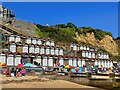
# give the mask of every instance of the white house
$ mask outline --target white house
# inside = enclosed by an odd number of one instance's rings
[[[46,40],[45,43],[45,45],[50,46],[51,45],[50,40]]]
[[[50,46],[55,46],[55,42],[53,40],[51,41],[50,42]]]
[[[80,58],[78,58],[78,66],[81,67],[82,67],[82,62]]]
[[[85,59],[82,59],[82,68],[85,64]]]
[[[59,61],[60,65],[64,65],[64,60],[61,56],[59,59]]]
[[[77,58],[73,58],[73,66],[76,67],[77,65]]]
[[[64,50],[63,52],[63,48],[60,48],[59,51],[59,55],[62,55],[63,57]]]

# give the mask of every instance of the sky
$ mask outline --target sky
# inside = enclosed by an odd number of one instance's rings
[[[79,27],[85,26],[89,26],[95,28],[101,29],[105,31],[108,31],[112,33],[114,37],[117,37],[118,35],[118,3],[116,2],[15,2],[6,2],[2,3],[4,7],[11,8],[16,15],[16,19],[18,19],[28,21],[35,23],[38,23],[44,25],[48,24],[50,25],[61,24],[65,24],[69,22],[71,22],[78,26]]]

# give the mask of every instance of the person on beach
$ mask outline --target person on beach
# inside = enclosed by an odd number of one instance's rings
[[[23,77],[24,75],[25,77],[26,71],[26,69],[24,68],[22,68],[21,72]]]
[[[12,67],[10,75],[12,78],[14,75],[14,67]]]
[[[79,66],[77,66],[76,69],[76,73],[80,72],[79,71]]]
[[[10,69],[8,67],[6,70],[6,77],[9,77],[10,75]]]

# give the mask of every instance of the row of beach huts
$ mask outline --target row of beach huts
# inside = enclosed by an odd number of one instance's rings
[[[71,45],[64,46],[60,46],[55,44],[54,40],[37,38],[36,37],[26,36],[21,34],[17,35],[5,33],[2,33],[2,36],[5,41],[5,43],[3,47],[5,47],[7,48],[3,50],[0,55],[0,62],[6,63],[8,67],[9,66],[17,66],[17,65],[22,63],[24,64],[28,62],[28,57],[30,60],[29,62],[34,64],[36,63],[41,66],[45,66],[54,67],[59,61],[60,65],[71,65],[75,67],[77,66],[84,67],[82,66],[95,65],[101,65],[104,67],[105,67],[109,68],[113,66],[113,62],[114,61],[110,60],[109,55],[107,52],[99,52],[98,48],[96,47],[91,46],[87,45],[80,45],[73,43],[69,44]]]

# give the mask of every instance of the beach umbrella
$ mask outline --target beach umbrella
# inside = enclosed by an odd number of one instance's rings
[[[69,65],[69,68],[74,68],[74,66]]]
[[[69,65],[66,65],[65,68],[70,68]]]
[[[34,65],[30,63],[27,63],[23,66],[31,67],[29,66],[34,66]]]
[[[21,67],[25,66],[23,65],[25,64],[19,64],[16,66]]]

